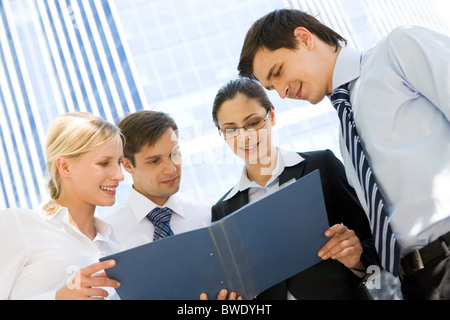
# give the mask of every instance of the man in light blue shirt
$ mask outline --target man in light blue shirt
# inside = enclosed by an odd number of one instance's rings
[[[238,68],[241,76],[256,78],[267,90],[276,89],[281,98],[304,99],[315,105],[341,85],[349,83],[350,100],[357,129],[379,187],[389,202],[389,221],[400,246],[402,259],[401,266],[402,290],[404,298],[435,299],[450,299],[450,175],[450,37],[419,27],[402,27],[395,30],[373,48],[362,52],[347,47],[345,39],[303,11],[286,9],[275,11],[256,21],[248,33],[244,43]],[[341,136],[341,150],[349,182],[355,189],[362,204],[368,213],[363,189]]]

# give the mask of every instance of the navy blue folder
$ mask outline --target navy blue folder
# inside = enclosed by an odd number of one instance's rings
[[[180,234],[102,258],[101,260],[115,259],[116,266],[106,270],[108,277],[118,280],[122,285],[116,290],[121,299],[197,300],[202,292],[207,293],[210,299],[215,299],[222,288],[234,291],[245,299],[250,299],[265,290],[321,261],[317,254],[318,250],[328,241],[323,232],[329,227],[318,170],[258,201],[244,206],[232,214],[204,228]]]

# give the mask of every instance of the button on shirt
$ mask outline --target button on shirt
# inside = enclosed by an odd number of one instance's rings
[[[9,209],[0,212],[0,299],[54,299],[56,292],[67,284],[68,279],[81,269],[99,261],[100,257],[111,253],[117,250],[116,244],[110,237],[111,230],[108,224],[95,217],[95,227],[98,233],[93,241],[88,238],[69,223],[69,214],[66,208],[60,208],[55,214],[48,216],[26,209]],[[110,298],[116,296],[114,289],[104,288],[110,292]]]
[[[389,202],[390,221],[404,255],[413,250],[424,246],[450,230],[450,38],[420,27],[403,27],[395,30],[372,49],[362,52],[345,47],[340,50],[333,75],[333,90],[341,85],[350,81],[350,98],[357,129],[367,153],[371,166],[380,188]],[[341,150],[349,182],[355,189],[360,201],[367,212],[363,191],[340,133]]]
[[[115,237],[120,244],[120,251],[126,250],[134,247],[152,242],[153,238],[154,226],[146,216],[152,210],[158,206],[133,188],[132,188],[127,202],[118,205],[110,211],[101,214],[101,217],[111,225]],[[163,207],[168,207],[173,210],[170,222],[171,228],[176,235],[185,232],[209,226],[211,222],[211,206],[195,202],[176,194],[169,197]]]

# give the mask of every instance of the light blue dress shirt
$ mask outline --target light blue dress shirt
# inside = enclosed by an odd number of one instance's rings
[[[450,37],[419,27],[402,27],[395,30],[373,48],[364,52],[357,51],[346,47],[342,48],[338,56],[333,75],[333,89],[350,81],[350,97],[357,129],[361,138],[379,186],[389,202],[389,211],[391,224],[401,247],[403,255],[423,246],[450,231]],[[362,189],[359,183],[341,135],[341,150],[349,182],[355,189],[361,202],[367,211]]]

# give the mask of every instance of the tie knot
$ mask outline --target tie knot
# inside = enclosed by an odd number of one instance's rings
[[[331,96],[330,97],[332,104],[336,109],[337,107],[337,106],[343,102],[348,102],[349,104],[349,98],[348,83],[342,85],[334,90]]]
[[[172,212],[173,212],[170,208],[164,207],[156,207],[147,215],[148,219],[153,223],[154,226],[159,225],[162,223],[166,223],[170,221]]]

